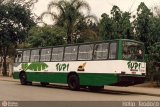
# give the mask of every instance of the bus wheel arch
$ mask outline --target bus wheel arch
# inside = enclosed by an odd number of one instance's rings
[[[67,81],[68,85],[69,88],[74,91],[78,91],[80,88],[80,83],[78,74],[75,72],[70,72],[67,77]]]
[[[20,81],[21,85],[27,85],[27,76],[25,72],[26,71],[21,71],[19,74]]]

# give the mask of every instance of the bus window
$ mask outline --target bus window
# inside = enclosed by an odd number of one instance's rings
[[[52,60],[50,61],[62,61],[63,57],[63,53],[64,47],[59,47],[57,48],[53,48],[52,55]]]
[[[108,50],[109,44],[107,43],[103,43],[99,44],[96,44],[95,47],[94,55],[95,59],[107,59],[108,55]]]
[[[92,60],[93,46],[93,44],[88,44],[90,45],[80,45],[79,47],[78,60]]]
[[[70,47],[66,47],[65,50],[64,59],[65,61],[76,60],[77,58],[77,50],[78,46],[68,46]]]
[[[41,49],[41,56],[40,61],[50,61],[51,53],[51,48],[47,48],[49,49]]]
[[[23,51],[23,61],[21,62],[29,62],[30,52],[30,50],[25,50],[27,51]]]
[[[35,62],[39,61],[39,49],[35,49],[37,50],[31,50],[31,57],[30,62]]]
[[[137,60],[140,59],[138,60],[143,60],[143,56],[144,52],[143,45],[142,45],[138,43],[133,42],[129,42],[125,41],[124,43],[123,41],[123,52],[122,56],[123,54],[123,59]]]
[[[110,43],[109,58],[110,59],[116,59],[117,49],[117,43]]]

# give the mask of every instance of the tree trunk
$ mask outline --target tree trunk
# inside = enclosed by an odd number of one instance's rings
[[[69,24],[68,22],[67,29],[67,43],[70,44],[72,43],[72,39],[73,27],[72,22],[70,22]]]
[[[67,43],[69,44],[73,43],[71,41],[71,35],[68,35],[67,38]]]
[[[6,60],[6,56],[4,56],[3,59],[3,71],[2,72],[3,76],[7,76],[7,67]]]
[[[72,39],[71,35],[72,33],[70,28],[68,28],[67,35],[67,43],[70,44],[72,43]]]
[[[7,76],[7,61],[8,47],[10,46],[5,46],[7,47],[2,47],[3,55],[3,71],[2,72],[3,76]]]

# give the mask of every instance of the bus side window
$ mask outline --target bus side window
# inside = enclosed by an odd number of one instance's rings
[[[21,62],[29,62],[30,54],[30,50],[25,50],[27,51],[23,51],[23,61]]]
[[[41,56],[40,61],[50,61],[51,53],[51,48],[46,48],[48,49],[42,49],[41,52]]]
[[[107,59],[108,55],[108,53],[109,43],[103,43],[99,44],[96,44],[95,47],[94,56],[95,58],[93,59]]]
[[[80,45],[79,47],[78,60],[92,60],[93,50],[93,46],[95,45],[91,44],[88,44],[90,45]]]
[[[78,46],[68,46],[70,47],[65,47],[64,61],[69,61],[78,59],[77,58],[77,50]]]
[[[63,53],[64,47],[59,47],[57,48],[53,48],[52,54],[52,58],[51,61],[62,61],[63,57]]]
[[[31,50],[31,57],[30,62],[35,62],[39,61],[39,49],[35,50]]]
[[[109,59],[116,59],[117,49],[117,43],[110,43],[110,47],[109,50],[110,48],[109,53]]]

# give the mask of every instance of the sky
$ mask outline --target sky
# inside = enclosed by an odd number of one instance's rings
[[[144,2],[147,6],[149,8],[153,8],[155,6],[159,6],[160,8],[160,0],[86,0],[90,6],[91,8],[91,14],[93,14],[97,16],[99,19],[103,13],[111,14],[110,13],[111,8],[112,10],[113,5],[117,5],[120,9],[120,10],[124,11],[128,11],[134,13],[132,14],[136,13],[136,10],[138,6],[141,3],[139,2]],[[39,0],[38,3],[36,3],[34,8],[33,11],[36,15],[40,15],[43,12],[47,10],[47,6],[49,3],[50,2],[55,0]],[[45,19],[49,21],[47,18]]]

